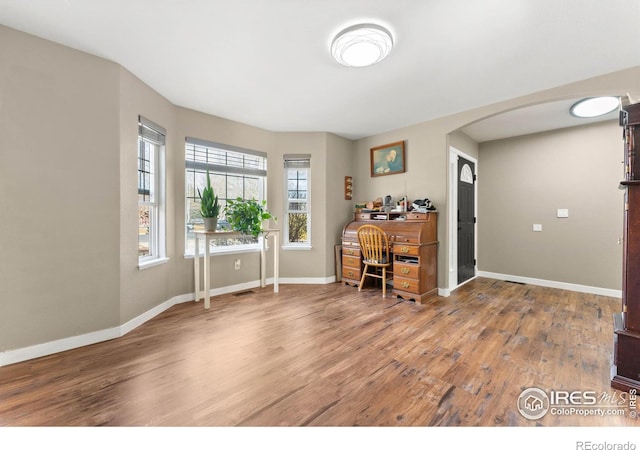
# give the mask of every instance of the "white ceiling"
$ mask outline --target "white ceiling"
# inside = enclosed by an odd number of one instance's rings
[[[634,0],[192,0],[0,0],[0,23],[119,63],[175,104],[274,131],[329,131],[352,139],[367,136],[584,79],[640,65],[640,1]],[[393,31],[396,46],[387,60],[369,68],[351,69],[336,64],[329,55],[330,40],[341,28],[362,21],[378,23]],[[482,135],[477,124],[470,132]]]

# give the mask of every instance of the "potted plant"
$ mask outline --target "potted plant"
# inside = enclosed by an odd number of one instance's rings
[[[217,227],[217,222],[220,211],[220,206],[218,197],[214,192],[211,184],[209,171],[207,171],[207,185],[201,192],[198,188],[198,193],[201,202],[200,211],[204,221],[205,231],[215,231]]]
[[[233,230],[256,237],[263,231],[262,225],[263,221],[270,219],[278,220],[266,208],[266,201],[260,201],[253,199],[244,199],[239,197],[234,200],[229,200],[225,209],[226,218]]]

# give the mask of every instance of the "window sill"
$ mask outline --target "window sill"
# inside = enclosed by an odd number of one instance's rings
[[[143,270],[152,267],[167,263],[170,259],[167,257],[161,257],[163,258],[159,258],[143,262],[139,262],[138,266],[138,270]]]
[[[301,244],[297,245],[287,244],[288,245],[283,245],[281,248],[286,251],[292,250],[296,251],[297,250],[312,250],[312,246],[309,244]]]

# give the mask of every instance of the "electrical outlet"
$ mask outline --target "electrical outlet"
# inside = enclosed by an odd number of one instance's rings
[[[240,259],[236,259],[234,262],[234,268],[235,270],[239,270],[241,267],[241,261]]]

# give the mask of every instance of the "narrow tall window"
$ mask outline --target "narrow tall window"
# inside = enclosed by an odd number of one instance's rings
[[[164,207],[164,149],[166,130],[141,116],[139,117],[138,156],[138,248],[139,264],[143,266],[148,263],[152,263],[165,258],[165,230]]]
[[[309,248],[311,245],[311,223],[310,158],[310,154],[294,155],[284,155],[285,187],[285,207],[286,219],[284,224],[285,228],[285,240],[284,245],[291,248],[297,247],[304,248]]]
[[[229,227],[224,212],[228,199],[255,199],[262,202],[266,197],[267,155],[263,152],[240,148],[224,144],[216,143],[188,137],[185,146],[186,217],[185,224],[186,229],[185,254],[193,256],[195,248],[195,236],[194,231],[204,229],[203,221],[200,211],[200,200],[198,194],[206,184],[206,175],[209,171],[214,194],[218,196],[221,212],[218,221],[218,229]],[[211,248],[212,252],[247,250],[259,249],[258,238],[249,237],[222,240],[216,239],[215,246]]]

